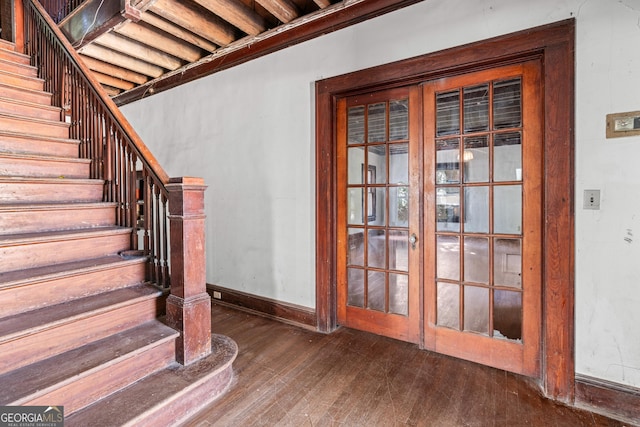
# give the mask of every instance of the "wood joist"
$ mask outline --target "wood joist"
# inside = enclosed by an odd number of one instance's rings
[[[419,0],[163,0],[123,0],[115,1],[87,0],[58,25],[81,55],[109,95],[113,96],[118,105],[139,98],[139,93],[149,94],[176,86],[175,74],[188,74],[188,81],[223,69],[218,67],[212,68],[208,63],[216,63],[231,53],[231,60],[225,64],[237,64],[362,20],[405,6]],[[163,84],[164,78],[169,78],[167,85]],[[261,47],[268,38],[265,50]],[[140,88],[131,96],[125,96]]]

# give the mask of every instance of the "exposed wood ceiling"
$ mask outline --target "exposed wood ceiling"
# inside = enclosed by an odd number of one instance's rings
[[[88,0],[58,24],[99,81],[116,102],[122,104],[256,57],[415,2],[420,0],[149,0]]]

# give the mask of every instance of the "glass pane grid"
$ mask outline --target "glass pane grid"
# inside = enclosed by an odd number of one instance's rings
[[[348,291],[347,304],[354,307],[407,316],[408,312],[408,175],[408,99],[396,101],[381,102],[350,108],[348,120],[348,147],[347,218],[349,238],[347,256],[348,278]]]
[[[436,173],[435,177],[436,197],[436,278],[437,306],[436,323],[440,326],[496,338],[521,342],[522,324],[521,242],[522,192],[522,139],[521,134],[522,118],[520,78],[472,86],[436,95]]]

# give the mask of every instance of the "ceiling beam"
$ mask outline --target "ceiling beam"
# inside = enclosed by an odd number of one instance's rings
[[[347,2],[341,2],[306,16],[293,22],[269,31],[255,38],[242,39],[225,48],[220,48],[215,52],[197,63],[188,65],[117,96],[112,99],[118,105],[123,105],[217,72],[230,68],[257,58],[297,44],[402,8],[423,0],[351,0]]]
[[[108,96],[113,97],[121,93],[122,91],[113,87],[109,86],[102,85],[103,89],[104,89]]]
[[[164,74],[164,70],[160,67],[153,65],[141,60],[131,57],[101,46],[90,44],[80,49],[81,54],[97,59],[112,63],[118,66],[150,77],[157,78]]]
[[[200,49],[178,39],[158,32],[148,27],[135,23],[131,22],[113,30],[118,33],[125,36],[169,54],[189,62],[195,62],[203,56]]]
[[[115,77],[107,75],[94,71],[93,75],[102,85],[106,85],[120,89],[125,90],[129,90],[135,87],[134,83],[119,79]]]
[[[263,32],[267,29],[267,25],[265,19],[252,9],[240,1],[236,0],[193,0],[197,3],[244,32],[250,35],[257,35]]]
[[[293,20],[299,16],[299,11],[295,4],[289,0],[256,0],[256,1],[279,20],[284,23],[287,23]]]
[[[102,61],[83,55],[81,55],[83,62],[87,65],[90,70],[105,74],[138,84],[138,85],[143,84],[149,80],[149,77]]]
[[[95,40],[94,43],[142,60],[170,70],[174,70],[184,65],[183,62],[172,56],[149,47],[148,46],[126,38],[112,32],[104,34]]]
[[[234,41],[236,37],[234,28],[226,22],[216,16],[209,17],[205,16],[199,11],[173,0],[158,0],[149,10],[158,15],[198,35],[203,38],[212,42],[220,46],[224,46]],[[202,49],[210,50],[205,48]]]
[[[218,47],[210,41],[187,30],[182,27],[164,19],[150,11],[145,13],[141,17],[141,21],[158,28],[176,37],[184,40],[209,52],[214,52]]]
[[[326,8],[327,7],[331,4],[329,0],[314,0],[315,3],[322,9]]]

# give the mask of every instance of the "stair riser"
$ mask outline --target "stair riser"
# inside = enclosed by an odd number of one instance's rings
[[[130,248],[130,234],[122,234],[90,237],[74,240],[70,240],[43,242],[33,242],[12,246],[0,246],[0,257],[4,271],[13,271],[78,260],[88,259],[113,254]]]
[[[0,208],[0,235],[6,234],[29,233],[41,231],[52,231],[94,227],[115,225],[115,209],[112,205],[103,207],[72,209],[29,210],[27,209],[22,210],[8,211],[3,212]]]
[[[0,129],[11,132],[16,132],[41,136],[60,138],[69,138],[69,125],[62,122],[35,122],[18,117],[6,116],[0,116]]]
[[[12,73],[20,74],[24,76],[31,77],[37,77],[37,69],[29,65],[13,62],[15,61],[0,60],[0,70]]]
[[[113,334],[155,319],[159,314],[159,298],[151,298],[109,311],[103,312],[94,316],[63,324],[11,341],[0,344],[0,374],[7,372],[67,351],[87,343],[99,340]]]
[[[30,65],[30,58],[21,54],[4,49],[0,48],[0,59],[1,59],[26,65]]]
[[[51,202],[66,202],[70,203],[88,201],[102,201],[103,187],[101,183],[91,184],[76,184],[63,180],[59,183],[15,182],[0,182],[0,202],[5,202],[10,203],[15,202],[24,203]]]
[[[32,118],[44,119],[45,120],[60,121],[61,117],[61,113],[59,109],[49,108],[36,104],[28,104],[4,101],[0,99],[0,114],[10,114],[19,115]]]
[[[0,290],[0,318],[6,317],[31,310],[113,290],[144,282],[146,264],[141,262],[104,270],[81,273],[75,275],[40,281],[36,283],[22,285],[15,288]]]
[[[0,152],[8,152],[22,154],[54,155],[61,157],[78,157],[79,148],[77,143],[49,140],[44,137],[27,138],[23,137],[6,135],[0,135]]]
[[[36,90],[44,90],[44,82],[41,80],[22,76],[18,74],[2,73],[0,71],[0,84],[5,84],[21,88]]]
[[[51,105],[51,94],[43,92],[26,90],[9,86],[2,86],[0,89],[4,97],[22,101],[31,102],[46,105]]]
[[[65,417],[120,389],[125,387],[165,367],[175,360],[175,340],[172,340],[136,356],[112,365],[79,380],[37,398],[27,401],[21,401],[19,405],[48,405],[52,402],[64,402]]]
[[[43,159],[4,157],[0,154],[0,176],[15,177],[34,177],[47,178],[45,177],[55,178],[59,177],[89,179],[89,163],[69,162]]]
[[[212,402],[228,390],[233,380],[233,369],[230,363],[226,368],[218,372],[215,376],[211,376],[207,381],[202,381],[196,384],[191,384],[189,389],[164,401],[160,404],[121,426],[126,427],[150,426],[157,427],[173,427],[177,425],[181,425],[200,410]]]

